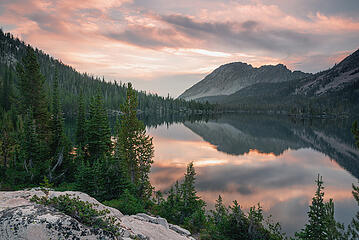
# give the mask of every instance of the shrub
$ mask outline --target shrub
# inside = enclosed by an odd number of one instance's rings
[[[43,205],[52,207],[65,214],[74,218],[84,225],[95,228],[98,228],[110,233],[117,235],[118,226],[115,223],[115,218],[111,217],[106,217],[106,214],[109,213],[109,210],[98,210],[94,209],[94,206],[99,206],[96,204],[92,204],[88,202],[80,201],[79,197],[71,198],[69,194],[61,195],[57,197],[49,198],[46,196],[40,198],[35,195],[30,199],[30,201]]]
[[[104,201],[103,204],[117,209],[120,210],[123,214],[130,215],[136,214],[140,212],[144,212],[145,211],[143,205],[143,204],[140,200],[135,197],[126,189],[123,194],[121,194],[120,198],[111,200],[109,201]]]

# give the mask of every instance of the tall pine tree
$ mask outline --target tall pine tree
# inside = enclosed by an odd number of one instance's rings
[[[29,180],[33,183],[37,183],[41,182],[44,176],[46,175],[50,165],[49,159],[46,157],[48,156],[47,149],[44,142],[41,141],[37,132],[37,126],[35,123],[31,109],[30,109],[25,116],[24,131],[21,137],[20,149],[21,159],[23,159],[23,165],[27,173],[30,178]]]
[[[76,143],[78,147],[84,147],[86,142],[86,137],[85,133],[86,129],[86,122],[85,107],[83,95],[84,94],[80,93],[78,101],[79,106],[78,104],[77,120],[76,139]]]
[[[62,109],[60,101],[58,85],[58,72],[56,68],[55,72],[55,76],[53,81],[52,102],[51,111],[52,109],[51,116],[51,120],[52,140],[51,149],[53,154],[56,155],[61,151],[62,151],[65,136],[64,131],[64,119],[62,111]]]
[[[119,129],[117,145],[120,157],[124,162],[128,175],[132,183],[136,188],[137,196],[143,199],[147,199],[151,196],[153,188],[150,183],[149,178],[150,167],[153,162],[153,148],[152,139],[146,133],[145,125],[137,118],[137,107],[138,103],[135,91],[133,89],[131,83],[128,84],[126,100],[121,107],[122,114],[121,119],[121,124]]]
[[[53,81],[52,99],[51,112],[51,118],[50,123],[52,134],[52,139],[50,147],[51,149],[51,155],[52,163],[51,168],[49,172],[49,180],[58,182],[63,179],[72,180],[74,174],[72,170],[74,166],[72,157],[69,153],[72,147],[70,142],[65,134],[64,127],[64,118],[62,110],[62,106],[60,101],[60,97],[58,83],[58,71],[59,70],[55,69],[55,75]]]
[[[334,204],[331,198],[329,202],[324,203],[324,199],[323,184],[322,178],[318,173],[317,181],[316,179],[317,189],[315,195],[312,199],[312,203],[309,210],[308,215],[308,222],[305,227],[302,231],[295,234],[299,239],[308,240],[314,240],[343,239],[343,233],[342,235],[343,226],[337,222],[334,218]]]
[[[103,159],[103,157],[110,154],[112,147],[111,136],[111,132],[108,119],[106,110],[105,110],[102,97],[99,92],[92,100],[91,105],[90,103],[89,119],[87,123],[86,130],[87,147],[89,158],[92,163],[97,159]]]
[[[17,64],[17,72],[19,79],[19,88],[21,104],[21,109],[22,113],[26,114],[30,109],[33,113],[33,118],[35,122],[37,131],[41,140],[50,141],[51,133],[49,125],[49,121],[48,102],[44,86],[45,78],[40,71],[40,66],[37,60],[36,54],[33,49],[29,45],[25,56],[22,60],[22,63]]]

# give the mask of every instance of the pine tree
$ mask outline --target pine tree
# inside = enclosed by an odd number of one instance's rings
[[[344,231],[345,228],[343,224],[338,223],[335,219],[334,214],[334,204],[333,199],[331,199],[325,204],[326,208],[326,218],[325,220],[327,224],[328,234],[328,240],[344,240],[346,239]]]
[[[30,110],[25,117],[24,131],[22,136],[21,149],[21,157],[24,163],[23,165],[26,171],[30,177],[30,181],[34,183],[38,183],[42,181],[43,178],[46,174],[50,166],[49,161],[46,157],[47,155],[47,149],[41,141],[40,141],[36,126],[35,121],[33,117],[31,109]]]
[[[137,117],[137,107],[138,103],[135,91],[132,89],[132,85],[129,83],[128,85],[126,101],[121,107],[122,114],[121,119],[121,124],[119,129],[117,145],[119,153],[119,158],[123,160],[132,184],[135,185],[138,197],[142,199],[148,199],[152,193],[152,187],[149,180],[149,174],[151,165],[153,162],[152,158],[153,156],[153,149],[152,138],[146,135],[146,130],[144,125]]]
[[[0,152],[3,159],[3,164],[4,168],[8,168],[8,160],[10,153],[12,150],[14,143],[15,145],[14,131],[14,127],[12,121],[10,117],[10,112],[7,112],[3,113],[2,118],[0,122],[1,123],[1,127],[0,132],[1,130],[0,141]]]
[[[217,200],[216,199],[215,209],[216,210],[212,211],[213,216],[216,223],[220,223],[224,221],[228,216],[228,209],[224,206],[223,201],[221,196],[220,194]]]
[[[315,195],[312,199],[312,203],[309,210],[308,215],[309,220],[304,229],[300,233],[296,233],[296,235],[299,239],[312,240],[344,239],[343,229],[344,229],[343,225],[337,223],[334,217],[334,204],[331,198],[328,203],[324,203],[324,199],[323,184],[322,178],[318,173],[318,177],[316,181],[317,189]]]
[[[316,181],[317,189],[315,195],[312,199],[312,203],[309,210],[308,214],[309,220],[308,224],[306,224],[305,228],[301,233],[297,235],[300,239],[315,240],[326,240],[328,237],[328,233],[327,224],[325,220],[327,216],[326,215],[326,209],[323,198],[324,197],[322,176],[321,178],[318,173],[318,177]]]
[[[181,188],[183,203],[183,208],[184,218],[191,216],[196,210],[201,209],[205,206],[205,205],[204,201],[199,198],[195,189],[195,179],[196,173],[193,165],[193,161],[187,166],[187,170],[184,178],[184,182],[181,184]]]
[[[94,172],[92,167],[89,162],[82,160],[78,161],[78,165],[76,177],[76,186],[78,190],[86,193],[90,195],[93,195],[96,184],[97,184],[94,179]]]
[[[89,119],[87,123],[86,130],[86,137],[88,145],[88,148],[87,148],[91,162],[94,162],[96,159],[103,158],[103,156],[110,154],[110,150],[112,149],[111,134],[109,123],[106,111],[103,105],[102,95],[98,94],[92,99],[91,105],[90,103]]]
[[[182,202],[182,208],[181,212],[182,214],[181,218],[187,228],[193,231],[198,232],[202,227],[206,221],[205,216],[205,212],[204,208],[206,204],[203,200],[201,200],[197,193],[195,189],[195,179],[196,173],[192,162],[187,166],[187,170],[184,179],[183,183],[181,184]]]
[[[352,128],[352,132],[354,136],[356,142],[355,142],[358,149],[359,147],[359,133],[358,124],[356,120],[353,124]]]
[[[130,194],[136,194],[134,186],[130,180],[125,161],[122,157],[120,147],[119,149],[119,144],[115,145],[114,153],[113,157],[109,158],[108,162],[107,173],[106,172],[108,188],[107,192],[115,198],[119,197],[127,189]],[[119,139],[119,135],[121,126],[118,118],[116,118],[115,127],[114,125],[115,141],[118,143]]]
[[[55,73],[55,75],[53,84],[52,99],[52,114],[51,119],[52,141],[51,148],[53,155],[57,155],[63,146],[64,142],[65,135],[64,132],[64,121],[61,104],[60,103],[58,85],[58,72],[56,68]]]
[[[17,65],[17,71],[19,79],[19,88],[21,99],[21,109],[22,113],[27,113],[30,109],[33,113],[33,116],[40,139],[46,141],[50,140],[49,117],[48,107],[48,103],[46,94],[44,86],[45,78],[40,71],[40,66],[38,62],[34,51],[31,47],[27,47],[26,56],[23,58],[22,63]]]
[[[352,239],[359,239],[359,211],[358,211],[355,216],[352,220],[351,224],[348,227],[348,234],[351,238]],[[353,124],[352,128],[352,132],[355,138],[357,147],[359,148],[359,131],[357,122],[356,120]],[[359,207],[359,186],[352,184],[352,194]]]
[[[11,70],[5,68],[5,75],[3,79],[1,95],[1,105],[5,111],[9,111],[11,107],[12,88],[11,82],[12,82]]]
[[[351,238],[349,239],[359,239],[359,211],[358,211],[355,216],[352,220],[351,224],[348,227],[348,233]],[[352,193],[354,198],[357,203],[358,207],[359,205],[359,187],[353,184],[352,187],[353,188]]]
[[[104,177],[103,181],[104,185],[104,193],[105,191],[104,198],[105,200],[109,200],[118,198],[123,194],[126,189],[129,193],[134,194],[134,187],[130,181],[128,177],[127,173],[124,168],[121,161],[119,161],[115,158],[111,156],[112,157],[107,157],[106,161],[104,163],[104,168],[105,170],[103,175]]]
[[[86,142],[86,137],[85,133],[86,123],[85,108],[84,103],[83,94],[81,93],[78,100],[79,106],[78,104],[77,121],[76,138],[76,142],[77,146],[81,146],[84,147]]]
[[[69,140],[65,134],[64,127],[64,118],[62,110],[62,106],[60,101],[60,97],[58,85],[58,71],[59,70],[55,69],[55,75],[53,81],[52,99],[51,110],[51,116],[50,125],[52,134],[52,140],[50,146],[51,153],[52,163],[49,173],[49,180],[52,182],[56,181],[59,182],[65,178],[72,181],[74,173],[71,171],[74,167],[74,165],[72,157],[69,153],[72,147]]]

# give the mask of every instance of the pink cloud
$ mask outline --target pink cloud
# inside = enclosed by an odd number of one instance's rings
[[[265,4],[261,1],[248,4],[200,1],[195,2],[186,0],[180,3],[156,0],[151,4],[139,5],[129,0],[111,0],[107,1],[95,0],[78,1],[10,0],[1,2],[0,22],[6,26],[11,26],[11,32],[16,36],[83,71],[105,76],[109,79],[158,79],[167,75],[204,74],[225,63],[235,61],[242,61],[255,65],[285,63],[296,69],[314,71],[327,66],[340,59],[339,53],[347,53],[357,47],[352,39],[359,36],[359,21],[349,18],[326,15],[320,12],[314,14],[308,13],[306,18],[300,18],[289,14],[281,9],[279,5]],[[316,69],[310,66],[311,59],[321,60]]]

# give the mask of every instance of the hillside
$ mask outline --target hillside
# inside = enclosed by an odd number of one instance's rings
[[[77,109],[78,96],[82,93],[87,104],[90,100],[99,90],[104,97],[106,108],[112,110],[119,110],[120,105],[124,102],[126,94],[126,87],[124,83],[120,82],[107,82],[102,78],[96,77],[86,73],[80,73],[70,66],[65,64],[46,53],[36,48],[35,50],[40,66],[41,71],[45,78],[45,82],[48,92],[52,88],[55,71],[55,68],[58,72],[59,82],[60,96],[62,100],[63,111],[67,114],[75,114]],[[16,91],[17,75],[15,69],[18,62],[22,59],[26,52],[27,44],[15,37],[9,33],[4,33],[0,28],[0,98],[2,102],[0,102],[3,106],[6,105],[4,98],[16,98]],[[177,100],[167,97],[158,96],[157,94],[150,94],[143,91],[137,91],[139,103],[139,109],[146,112],[165,113],[191,110],[203,108],[201,104],[193,102],[192,103],[177,99]]]
[[[345,112],[351,114],[357,112],[359,97],[359,49],[329,70],[328,70],[304,77],[300,79],[295,79],[284,82],[265,82],[255,83],[239,90],[229,95],[212,96],[197,98],[201,101],[208,101],[212,103],[218,103],[231,108],[246,108],[278,109],[293,110],[294,108],[298,111],[307,111],[326,112],[330,111]]]
[[[270,83],[285,82],[310,76],[309,74],[298,71],[293,72],[283,65],[279,64],[275,66],[271,65],[262,66],[258,68],[255,68],[248,64],[240,62],[235,62],[233,63],[225,64],[216,69],[202,80],[187,90],[178,97],[187,100],[211,96],[228,95],[232,94],[244,88],[257,83]]]

